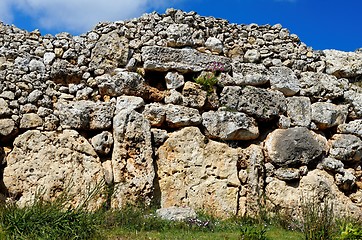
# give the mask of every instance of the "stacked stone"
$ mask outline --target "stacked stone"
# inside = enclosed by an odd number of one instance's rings
[[[265,193],[269,200],[266,205],[296,210],[301,196],[310,190],[321,201],[332,197],[336,211],[345,213],[347,205],[357,217],[362,215],[362,171],[360,162],[362,157],[362,89],[354,84],[362,75],[362,53],[346,53],[333,50],[315,51],[300,42],[299,38],[280,25],[268,26],[230,24],[225,20],[199,16],[194,12],[185,13],[179,10],[168,9],[165,14],[152,13],[133,20],[98,24],[92,31],[80,36],[72,36],[66,33],[41,36],[39,31],[28,32],[0,24],[0,159],[5,164],[3,180],[8,192],[19,197],[20,205],[30,201],[40,186],[44,188],[50,200],[64,189],[66,182],[80,182],[73,192],[85,195],[84,184],[95,186],[102,180],[116,189],[109,199],[112,207],[121,207],[127,202],[144,201],[148,203],[158,194],[161,207],[184,206],[207,209],[221,216],[255,213],[259,207],[254,204]],[[215,86],[208,86],[197,83],[196,79],[209,77],[217,79]],[[92,205],[98,206],[107,200],[101,195]],[[155,193],[154,182],[159,185],[159,193]],[[299,182],[301,186],[294,188],[289,185]],[[43,159],[47,163],[41,168]]]

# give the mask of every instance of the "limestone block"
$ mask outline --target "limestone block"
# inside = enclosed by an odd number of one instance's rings
[[[355,121],[350,121],[350,122],[338,125],[338,130],[337,128],[338,133],[348,134],[352,134],[356,135],[360,137],[362,137],[362,120],[353,120]]]
[[[93,69],[102,69],[111,70],[120,67],[126,66],[128,61],[129,53],[129,46],[127,38],[119,35],[117,31],[113,31],[106,34],[101,35],[100,39],[97,42],[95,46],[92,50],[91,56],[91,60],[88,66]]]
[[[166,83],[167,90],[168,89],[176,89],[182,87],[185,83],[183,75],[180,74],[176,72],[168,72],[165,77]]]
[[[96,102],[85,100],[79,101],[60,101],[55,104],[55,110],[54,112],[57,117],[59,117],[60,123],[63,128],[86,129],[92,129],[90,130],[99,129],[109,129],[112,125],[112,121],[114,110],[114,105],[109,102]]]
[[[299,80],[291,69],[286,67],[272,67],[270,68],[271,74],[269,77],[270,82],[271,86],[271,89],[279,90],[280,91],[286,96],[292,96],[299,92],[300,88]]]
[[[206,40],[205,45],[206,49],[210,50],[213,53],[219,54],[223,52],[223,43],[218,39],[214,37],[210,37]]]
[[[336,159],[340,160],[345,163],[350,162],[357,162],[361,160],[362,156],[362,143],[361,139],[356,136],[349,134],[336,134],[332,136],[332,137],[329,141],[330,149],[329,156]]]
[[[165,130],[154,128],[151,129],[153,142],[156,146],[159,146],[163,144],[168,138],[168,134],[166,130]]]
[[[320,163],[323,168],[323,169],[336,172],[343,173],[344,171],[344,165],[341,161],[331,157],[327,157],[322,160],[321,163]]]
[[[274,173],[276,177],[277,178],[284,181],[288,181],[299,180],[300,176],[300,174],[299,169],[293,168],[282,168],[284,167],[277,169]]]
[[[309,98],[305,97],[298,97],[294,96],[296,97],[290,97],[286,99],[287,101],[287,114],[288,116],[291,120],[291,125],[294,126],[308,127],[310,125],[311,121],[311,115],[312,111],[311,106],[311,102]]]
[[[286,111],[286,100],[284,96],[281,92],[248,86],[244,88],[239,87],[235,86],[228,86],[223,88],[220,101],[222,103],[220,104],[232,109],[239,111],[244,112],[254,117],[258,120],[266,121],[274,119]]]
[[[190,31],[190,27],[186,24],[172,24],[166,29],[167,41],[167,46],[174,47],[178,47],[191,46],[193,45],[192,36],[192,32]]]
[[[362,54],[359,52],[346,52],[335,50],[322,50],[326,57],[326,73],[331,74],[337,77],[341,78],[352,78],[362,74]]]
[[[29,130],[15,139],[14,144],[14,148],[6,158],[7,164],[4,170],[4,184],[9,192],[9,196],[19,196],[17,203],[21,206],[32,203],[35,197],[39,195],[46,200],[53,200],[63,192],[68,190],[67,197],[69,197],[69,205],[75,207],[82,203],[89,194],[89,191],[101,186],[104,176],[100,161],[92,147],[86,139],[73,130],[65,130],[62,132],[41,132],[37,130]],[[89,209],[94,209],[101,206],[104,201],[104,199],[100,192],[96,192],[96,195],[90,200]]]
[[[209,137],[224,140],[250,140],[255,139],[259,136],[259,132],[257,124],[255,120],[244,113],[224,111],[220,111],[214,112],[215,111],[210,111],[202,114],[203,121],[201,122],[206,129]]]
[[[196,50],[190,49],[176,49],[164,47],[151,46],[147,46],[142,48],[142,58],[144,61],[144,68],[147,70],[164,71],[175,70],[182,73],[191,72],[199,72],[203,71],[208,70],[211,64],[215,62],[219,63],[224,66],[224,71],[231,71],[231,59],[225,57],[209,54],[201,53]]]
[[[200,124],[202,120],[201,116],[198,110],[182,106],[177,105],[169,104],[164,105],[159,103],[152,103],[145,106],[143,113],[144,117],[149,121],[153,127],[159,127],[165,124],[169,127],[173,128],[177,128],[189,126],[194,126]]]
[[[0,117],[5,117],[11,115],[12,112],[11,109],[10,109],[8,104],[7,101],[6,101],[2,98],[0,98]]]
[[[335,182],[338,187],[343,191],[351,191],[355,185],[356,183],[356,177],[353,169],[348,169],[342,173],[337,173],[335,176]]]
[[[161,196],[161,207],[164,208],[175,206],[182,207],[190,207],[196,209],[202,209],[215,215],[224,217],[235,215],[237,211],[238,199],[238,194],[240,183],[238,178],[237,165],[238,158],[237,149],[230,148],[225,144],[213,141],[207,141],[198,128],[194,127],[186,127],[179,131],[171,133],[170,136],[162,146],[158,149],[157,158],[158,173]]]
[[[360,90],[354,89],[344,92],[344,99],[352,105],[353,109],[353,118],[362,118],[362,93],[358,91]]]
[[[339,125],[345,123],[348,113],[348,105],[336,105],[331,103],[323,102],[316,102],[311,105],[312,111],[312,119],[320,129],[325,129]]]
[[[168,220],[171,221],[183,221],[189,219],[194,219],[198,216],[197,215],[194,209],[187,207],[171,207],[167,208],[163,208],[156,210],[156,215],[162,219]]]
[[[150,204],[153,191],[153,181],[155,176],[155,172],[153,164],[153,155],[150,123],[139,113],[133,110],[122,110],[113,118],[113,131],[114,143],[112,157],[113,177],[114,175],[115,190],[111,202],[112,207],[117,208],[123,207],[125,204],[130,203],[136,204],[140,201],[146,205]]]
[[[91,139],[91,143],[95,151],[99,154],[103,155],[107,155],[110,151],[113,144],[113,137],[111,133],[107,131],[103,131],[102,133],[98,134]]]
[[[7,136],[13,133],[16,129],[15,122],[11,119],[0,119],[0,136]]]
[[[254,86],[266,84],[269,80],[269,72],[264,65],[260,64],[250,63],[244,63],[237,59],[233,59],[232,63],[233,73],[233,77],[227,78],[221,78],[220,83],[226,86],[234,85],[239,86],[246,85],[250,85]]]
[[[145,104],[144,100],[142,98],[133,96],[121,96],[117,98],[117,100],[115,108],[115,115],[119,113],[120,111],[125,110],[135,110],[140,108],[144,106]]]
[[[20,128],[25,129],[35,128],[38,127],[42,126],[43,122],[43,121],[37,114],[33,113],[26,113],[28,114],[24,114],[20,121]]]
[[[207,98],[207,93],[206,91],[202,89],[202,86],[196,83],[188,81],[185,84],[182,91],[183,99],[183,105],[188,107],[201,108],[205,105],[205,102]]]
[[[338,188],[334,182],[334,177],[324,171],[315,169],[317,170],[310,171],[307,175],[302,177],[299,183],[298,187],[288,185],[285,181],[275,179],[266,186],[267,209],[279,209],[281,214],[285,213],[291,216],[299,218],[301,217],[301,207],[304,200],[304,204],[324,204],[327,200],[329,204],[333,204],[333,209],[335,216],[349,216],[358,218],[362,217],[360,209],[342,192]]]
[[[343,96],[344,92],[348,90],[348,85],[349,83],[347,79],[338,79],[334,76],[322,73],[308,72],[302,72],[300,80],[300,95],[309,97],[313,99],[322,99],[320,100],[334,99]]]
[[[327,141],[328,140],[324,139],[324,145],[320,140],[321,136],[318,136],[313,132],[304,127],[295,127],[297,128],[283,129],[278,129],[269,134],[268,135],[265,141],[265,147],[268,156],[272,163],[278,166],[292,166],[304,164],[307,164],[314,159],[320,156],[326,148],[325,145],[327,145]]]
[[[256,63],[260,62],[261,55],[260,52],[256,49],[249,49],[249,51],[248,49],[244,55],[244,60],[247,62],[252,63]]]

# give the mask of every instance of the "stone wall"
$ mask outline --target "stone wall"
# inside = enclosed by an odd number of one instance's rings
[[[307,195],[319,202],[333,201],[337,214],[351,214],[356,217],[362,217],[362,129],[362,90],[358,85],[362,75],[362,56],[360,52],[349,53],[333,50],[315,51],[301,42],[297,36],[278,24],[273,26],[243,25],[230,24],[225,20],[199,16],[194,12],[187,13],[169,8],[164,15],[152,13],[133,20],[99,24],[88,33],[78,36],[63,33],[43,36],[37,31],[28,32],[0,23],[0,158],[2,165],[2,181],[0,189],[4,200],[10,198],[22,205],[29,203],[37,194],[51,200],[66,191],[73,195],[70,204],[77,205],[95,186],[112,189],[111,196],[100,190],[93,199],[91,209],[102,205],[118,208],[129,202],[150,204],[154,202],[162,207],[187,206],[212,212],[217,216],[255,215],[263,205],[271,210],[280,210],[298,216],[301,202]],[[216,79],[216,85],[206,84]]]

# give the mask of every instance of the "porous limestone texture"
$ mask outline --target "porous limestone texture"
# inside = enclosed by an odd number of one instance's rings
[[[320,202],[329,201],[335,203],[335,213],[360,217],[362,212],[362,67],[361,51],[347,53],[334,50],[315,51],[281,25],[231,24],[226,20],[201,16],[194,12],[169,9],[163,14],[153,12],[131,20],[99,23],[95,28],[78,36],[65,33],[41,35],[39,31],[28,32],[0,22],[0,163],[0,183],[0,196],[22,205],[33,200],[39,190],[43,198],[51,200],[70,189],[75,195],[69,205],[76,206],[91,187],[111,190],[106,195],[98,194],[92,197],[91,210],[101,205],[111,208],[120,208],[128,204],[148,205],[152,203],[164,208],[189,207],[223,217],[238,215],[256,216],[262,208],[291,214],[292,219],[300,217],[300,204],[306,193],[316,193]]]

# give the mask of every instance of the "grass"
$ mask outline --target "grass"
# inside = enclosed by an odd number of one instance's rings
[[[198,213],[198,218],[184,221],[169,221],[158,218],[153,209],[143,207],[127,206],[120,210],[111,210],[103,209],[93,212],[85,211],[86,205],[75,208],[66,207],[66,201],[63,197],[61,201],[49,202],[38,200],[33,205],[22,208],[10,203],[0,207],[0,239],[19,239],[23,240],[54,239],[108,239],[115,240],[120,239],[124,240],[129,239],[217,239],[257,240],[320,239],[362,239],[362,224],[346,219],[342,221],[331,221],[332,207],[328,203],[322,206],[306,201],[303,214],[301,223],[301,229],[296,229],[295,224],[279,216],[268,220],[265,216],[256,219],[236,217],[222,220],[202,213]]]

